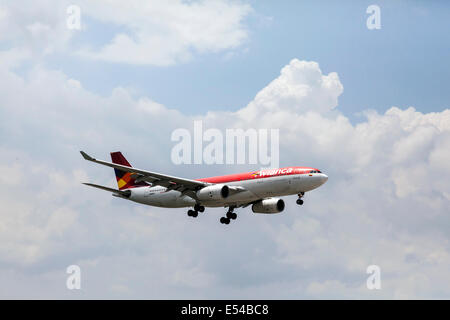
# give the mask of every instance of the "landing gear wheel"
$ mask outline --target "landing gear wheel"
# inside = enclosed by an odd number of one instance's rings
[[[221,217],[220,219],[220,223],[228,225],[230,223],[230,219],[225,217]]]
[[[235,209],[235,206],[230,206],[227,213],[226,212],[226,217],[222,217],[220,220],[221,223],[224,224],[229,224],[231,220],[235,220],[237,218],[237,214],[232,211]]]
[[[196,217],[198,216],[198,212],[193,210],[189,210],[187,214],[188,214],[188,216],[192,217]]]
[[[297,199],[296,203],[299,205],[301,205],[305,202],[301,199]]]
[[[205,211],[205,207],[198,204],[197,204],[194,206],[194,210],[199,212],[203,212]]]
[[[237,214],[233,212],[228,211],[226,215],[227,218],[230,219],[235,220],[237,218]]]

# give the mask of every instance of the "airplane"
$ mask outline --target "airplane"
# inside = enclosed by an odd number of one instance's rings
[[[306,167],[288,167],[276,169],[267,169],[250,172],[205,178],[194,180],[133,168],[121,152],[111,152],[112,163],[96,159],[81,151],[80,152],[84,159],[99,164],[114,168],[118,189],[111,188],[90,183],[83,184],[100,189],[111,192],[113,196],[152,206],[167,208],[177,208],[188,207],[187,215],[196,218],[199,212],[204,212],[206,207],[221,207],[228,208],[226,215],[220,218],[220,223],[227,225],[237,218],[236,208],[244,208],[251,205],[253,213],[266,214],[274,214],[282,212],[285,207],[285,202],[278,197],[297,194],[298,198],[295,203],[302,206],[304,193],[318,188],[328,180],[328,176],[316,168]]]

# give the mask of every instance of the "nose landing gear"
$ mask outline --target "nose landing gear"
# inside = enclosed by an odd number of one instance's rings
[[[296,201],[297,205],[303,205],[304,201],[301,199],[304,195],[304,192],[300,192],[298,195],[298,199]]]

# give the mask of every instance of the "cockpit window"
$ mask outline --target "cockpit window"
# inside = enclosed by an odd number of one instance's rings
[[[310,170],[309,173],[321,173],[321,171],[317,170]]]

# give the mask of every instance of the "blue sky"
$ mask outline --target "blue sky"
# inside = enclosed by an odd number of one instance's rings
[[[211,110],[238,110],[252,100],[256,92],[266,85],[279,74],[280,68],[293,58],[318,61],[324,73],[337,72],[344,86],[344,92],[340,98],[339,109],[354,121],[358,121],[358,112],[369,108],[383,112],[391,106],[407,107],[412,105],[422,112],[439,111],[449,106],[450,92],[447,88],[450,65],[446,60],[450,51],[450,34],[448,30],[448,19],[450,7],[445,1],[378,1],[381,11],[382,30],[368,30],[366,26],[366,8],[374,1],[323,1],[319,2],[299,1],[285,1],[278,3],[267,1],[250,1],[253,10],[244,21],[250,37],[237,48],[223,52],[198,54],[190,61],[170,66],[149,66],[93,61],[69,55],[51,56],[45,62],[52,68],[60,68],[70,76],[81,80],[86,87],[95,92],[106,95],[116,86],[134,87],[137,95],[145,95],[167,106],[179,109],[188,114],[196,114]],[[74,44],[90,43],[99,46],[109,41],[115,33],[124,29],[120,26],[96,21],[87,17],[83,21],[87,28],[75,35]]]

